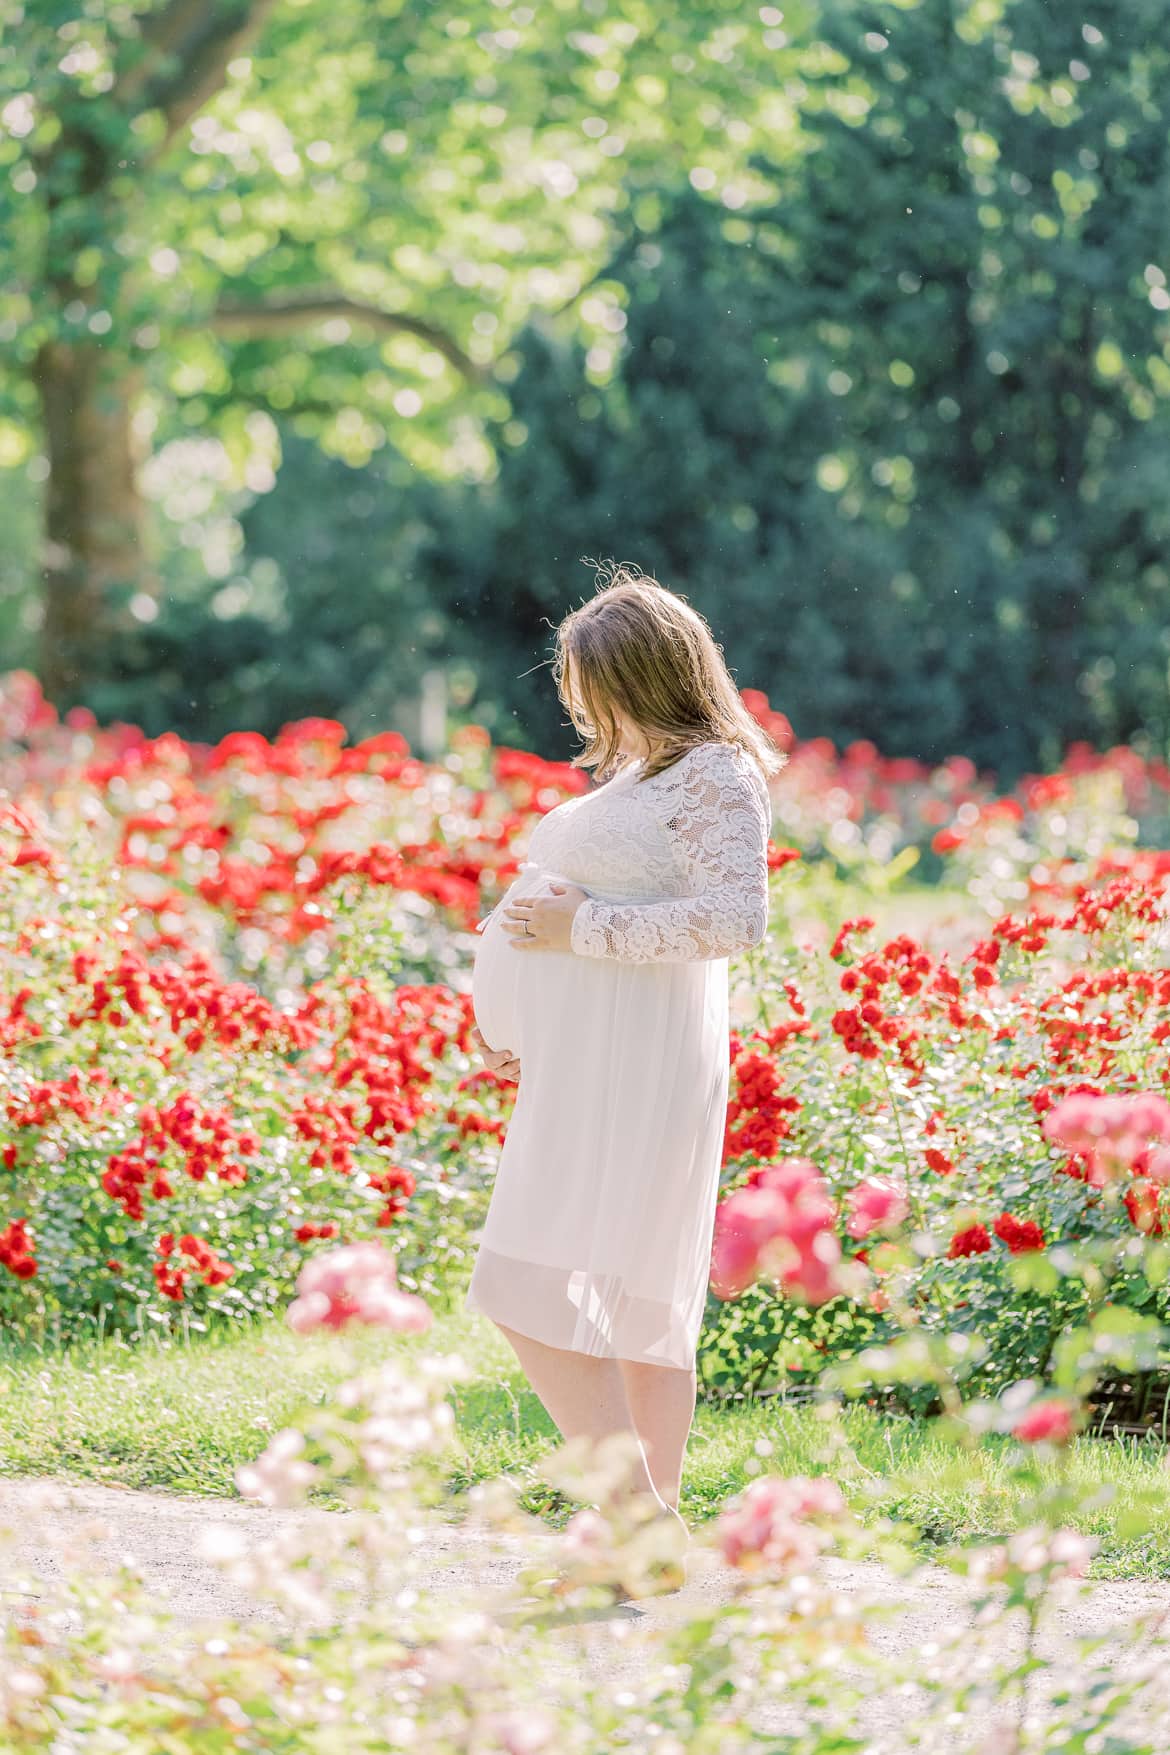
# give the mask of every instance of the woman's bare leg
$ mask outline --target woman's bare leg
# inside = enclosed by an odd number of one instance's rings
[[[595,1441],[620,1430],[641,1437],[626,1397],[621,1367],[624,1362],[551,1347],[497,1323],[512,1346],[531,1385],[566,1441],[583,1436]],[[640,1445],[639,1464],[631,1484],[633,1492],[645,1492],[666,1505],[647,1466],[644,1447]]]
[[[627,1360],[619,1360],[625,1395],[635,1427],[642,1441],[651,1475],[659,1495],[674,1511],[678,1509],[684,1456],[696,1406],[697,1380],[695,1371]]]

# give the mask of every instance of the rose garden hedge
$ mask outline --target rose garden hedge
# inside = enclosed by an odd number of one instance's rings
[[[0,806],[0,1122],[0,1316],[37,1334],[223,1319],[284,1304],[307,1254],[381,1233],[395,1244],[402,1283],[442,1308],[462,1288],[515,1091],[481,1066],[469,1042],[472,929],[516,871],[533,821],[588,782],[579,769],[490,745],[478,726],[462,727],[442,763],[423,764],[393,732],[352,746],[332,720],[293,725],[272,742],[242,733],[211,749],[53,716],[28,678],[10,679],[0,700],[6,803]],[[1156,1246],[1166,1220],[1160,1112],[1108,1176],[1044,1125],[1070,1094],[1164,1096],[1170,1083],[1167,856],[1139,843],[1163,836],[1170,773],[1127,752],[1072,751],[1058,775],[1028,777],[1008,800],[959,760],[932,771],[870,751],[798,744],[761,694],[744,698],[792,754],[776,785],[772,926],[764,945],[733,963],[732,1078],[723,1176],[727,1195],[701,1360],[711,1393],[791,1388],[848,1359],[858,1393],[897,1393],[898,1365],[881,1351],[895,1328],[966,1337],[961,1371],[990,1386],[1044,1374],[1063,1330],[1100,1309],[1161,1314],[1170,1252]],[[797,1160],[824,1214],[811,1228],[827,1279],[776,1259],[761,1280],[736,1274],[737,1218],[785,1161]],[[934,933],[880,932],[872,922],[916,864],[955,905]],[[1133,1390],[1147,1414],[1158,1395],[1156,1360]]]

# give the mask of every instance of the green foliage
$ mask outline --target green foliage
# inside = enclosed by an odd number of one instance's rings
[[[279,490],[256,499],[242,517],[249,549],[236,572],[209,591],[204,579],[176,582],[157,621],[128,630],[110,652],[105,676],[91,681],[86,698],[102,720],[125,715],[154,733],[177,727],[197,736],[222,736],[242,725],[267,731],[304,716],[341,712],[354,733],[379,731],[399,722],[427,664],[451,658],[450,628],[458,605],[445,606],[428,568],[434,528],[442,513],[438,488],[396,455],[375,469],[356,469],[289,430],[282,433]]]
[[[1165,740],[1170,601],[1163,480],[1170,468],[1163,235],[1170,155],[1158,101],[1165,48],[1120,5],[1099,9],[1095,24],[1022,0],[1000,12],[955,14],[944,5],[826,7],[790,88],[803,132],[758,130],[751,167],[705,196],[656,163],[628,167],[608,266],[576,306],[577,325],[532,321],[501,362],[508,396],[482,403],[496,474],[489,483],[435,487],[386,451],[365,474],[316,457],[281,424],[285,461],[275,489],[243,515],[242,610],[199,635],[199,603],[166,615],[124,653],[123,699],[156,721],[224,729],[246,710],[265,729],[292,711],[345,710],[356,725],[400,694],[413,664],[451,662],[476,716],[512,740],[555,753],[566,741],[560,704],[537,682],[553,625],[590,587],[582,556],[631,558],[685,593],[709,618],[744,683],[765,687],[803,735],[874,739],[885,752],[937,759],[958,749],[1007,776],[1057,761],[1070,738]],[[262,581],[275,565],[279,605]]]
[[[983,25],[946,7],[828,6],[817,23],[824,45],[801,62],[801,150],[756,163],[774,198],[729,213],[685,190],[642,205],[610,272],[628,316],[616,379],[595,389],[585,362],[532,340],[512,400],[528,442],[503,450],[494,498],[498,559],[483,566],[487,599],[528,612],[532,593],[555,615],[574,600],[576,555],[614,551],[658,572],[703,608],[747,679],[767,688],[802,733],[874,738],[885,751],[936,759],[956,750],[1011,772],[1058,757],[1072,736],[1111,741],[1146,725],[1164,740],[1170,604],[1165,503],[1153,484],[1170,469],[1163,242],[1170,139],[1149,85],[1165,55],[1153,23],[1143,36],[1129,8],[1108,7],[1084,33],[1075,15],[1020,2]],[[1003,711],[1004,700],[1027,700],[1027,714]]]
[[[544,628],[587,588],[579,557],[614,552],[659,572],[705,610],[745,678],[769,687],[800,729],[930,758],[958,749],[1009,770],[1056,759],[1069,736],[1165,735],[1168,581],[1161,482],[1167,470],[1165,273],[1159,266],[1168,171],[1160,36],[1116,3],[1083,22],[1031,0],[983,13],[836,2],[811,25],[790,14],[782,34],[731,22],[721,7],[689,5],[650,29],[633,7],[569,33],[552,13],[502,32],[495,17],[386,4],[357,32],[346,6],[279,8],[224,77],[192,136],[176,125],[179,73],[160,62],[144,88],[139,37],[170,10],[25,17],[4,52],[8,326],[23,358],[84,328],[148,366],[164,444],[193,429],[223,436],[238,490],[259,479],[247,460],[282,436],[280,483],[245,522],[248,551],[212,588],[163,559],[169,589],[159,621],[121,639],[90,688],[91,704],[204,732],[249,719],[266,730],[294,711],[346,711],[355,725],[387,710],[430,656],[466,659],[481,719],[551,751],[562,731],[556,702],[532,696]],[[492,388],[461,389],[450,340],[482,362],[498,354],[533,303],[572,306],[579,342],[539,324],[520,337]],[[264,308],[326,287],[356,310],[291,329]],[[491,486],[438,493],[396,457],[439,477],[499,468]],[[70,256],[69,299],[33,296],[59,248]],[[382,458],[367,480],[303,452],[301,430],[351,465]],[[379,339],[355,317],[358,303],[415,325]],[[702,198],[664,169],[668,149],[715,198]],[[80,199],[97,155],[107,179],[102,202]],[[777,67],[793,68],[784,109],[768,101]],[[999,710],[1006,695],[1028,697],[1028,720]],[[12,412],[30,415],[28,396],[8,379]]]
[[[419,0],[221,0],[197,9],[178,1],[25,7],[3,0],[0,46],[0,335],[8,345],[0,408],[20,433],[42,420],[48,369],[99,357],[107,380],[141,402],[141,430],[158,450],[191,432],[223,442],[237,486],[245,483],[246,416],[301,422],[332,454],[360,464],[391,442],[420,469],[440,476],[484,472],[491,460],[476,422],[504,414],[505,396],[485,371],[531,310],[569,305],[605,259],[612,220],[667,154],[725,175],[760,134],[765,106],[796,51],[725,0],[691,0],[664,20],[646,0],[628,0],[616,17],[565,1],[504,15],[487,0],[456,7]],[[63,438],[54,469],[90,473],[112,493],[123,491],[126,460],[105,454],[81,424]],[[190,544],[190,519],[166,507],[162,548]],[[21,467],[23,447],[0,436],[0,467]],[[151,497],[168,500],[165,467]]]

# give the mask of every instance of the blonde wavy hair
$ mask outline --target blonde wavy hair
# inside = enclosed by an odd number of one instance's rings
[[[626,764],[613,709],[634,721],[659,748],[647,761],[640,780],[664,771],[693,746],[716,739],[731,743],[752,756],[766,779],[784,767],[787,756],[746,708],[706,620],[684,599],[632,565],[608,563],[598,567],[595,595],[565,616],[557,629],[552,667],[559,697],[586,746],[571,765],[599,769],[605,779]]]

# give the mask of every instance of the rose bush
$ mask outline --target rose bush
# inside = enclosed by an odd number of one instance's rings
[[[905,934],[878,943],[869,917],[845,921],[824,956],[796,943],[787,923],[807,874],[795,869],[766,941],[739,966],[739,1016],[755,1011],[755,1024],[734,1031],[724,1175],[702,1365],[709,1389],[736,1392],[812,1382],[830,1359],[851,1356],[890,1333],[895,1292],[923,1331],[970,1336],[969,1368],[987,1387],[1046,1372],[1063,1330],[1097,1308],[1161,1316],[1167,1309],[1170,1250],[1162,1243],[1170,1168],[1170,898],[1165,880],[1123,875],[1080,885],[1064,904],[999,916],[961,959],[932,954]],[[768,1228],[778,1209],[759,1194],[778,1160],[804,1164],[820,1189],[819,1224],[842,1252],[841,1269],[867,1275],[866,1299],[827,1298],[823,1271],[804,1272],[805,1230],[795,1223]],[[1153,1372],[1132,1388],[1138,1416],[1150,1406],[1161,1376]],[[754,1286],[752,1249],[758,1246],[772,1269]]]
[[[469,924],[513,874],[535,817],[589,784],[583,771],[518,750],[492,747],[488,733],[475,723],[458,727],[442,763],[422,763],[394,731],[349,744],[342,724],[322,717],[289,725],[273,740],[242,731],[209,748],[168,735],[151,739],[133,725],[98,726],[86,710],[73,710],[62,723],[26,672],[0,676],[0,787],[15,799],[45,803],[65,834],[78,822],[99,826],[104,846],[120,858],[128,886],[165,935],[199,901],[201,930],[221,939],[228,930],[242,967],[271,973],[275,950],[328,931],[318,892],[344,867],[437,904],[441,922],[460,916]],[[1146,877],[1166,874],[1170,843],[1170,765],[1123,745],[1101,753],[1073,744],[1055,775],[1025,775],[1007,795],[961,755],[932,768],[909,758],[887,758],[862,739],[839,752],[828,738],[799,739],[761,690],[747,688],[741,699],[790,758],[774,783],[775,837],[844,876],[860,872],[884,882],[919,863],[930,881],[945,876],[988,913],[1124,868]]]
[[[19,860],[30,839],[27,814],[0,820],[0,942],[4,949],[0,1022],[6,1049],[0,1082],[0,1314],[12,1322],[140,1324],[145,1312],[179,1306],[192,1313],[229,1315],[269,1308],[289,1291],[306,1251],[341,1235],[362,1237],[400,1224],[407,1278],[436,1292],[459,1272],[482,1184],[470,1168],[504,1129],[505,1094],[493,1074],[469,1071],[470,1001],[445,983],[394,982],[403,927],[350,876],[330,888],[336,960],[318,981],[268,997],[199,948],[144,946],[135,935],[142,915],[85,840],[53,855],[53,866]],[[461,1060],[464,1078],[452,1078],[452,1057]]]
[[[280,1304],[315,1249],[394,1231],[404,1290],[446,1305],[461,1291],[515,1092],[469,1052],[471,928],[517,871],[534,821],[589,782],[578,769],[491,745],[479,726],[461,727],[442,763],[420,763],[395,733],[350,745],[336,721],[308,720],[269,740],[243,732],[210,749],[51,712],[28,677],[0,688],[0,768],[11,795],[0,817],[0,1317],[39,1328],[216,1319]],[[798,1387],[885,1337],[902,1299],[922,1330],[970,1335],[970,1366],[990,1386],[1045,1369],[1061,1329],[1101,1302],[1142,1314],[1163,1310],[1166,1141],[1116,1122],[1094,1157],[1074,1107],[1101,1098],[1156,1106],[1167,1090],[1170,983],[1166,953],[1167,857],[1132,845],[1164,824],[1167,773],[1131,752],[1072,752],[1061,775],[1029,778],[1005,801],[959,759],[930,772],[859,746],[800,743],[758,690],[743,699],[792,756],[775,783],[773,924],[763,946],[736,961],[724,1196],[701,1364],[711,1393]],[[863,869],[888,889],[911,853],[962,874],[946,948],[840,913],[839,872]],[[772,1235],[772,1280],[755,1284],[755,1234],[779,1205],[801,1220]],[[992,904],[1009,877],[1022,898],[1012,911]],[[1008,851],[984,828],[1011,820],[1016,841]],[[1126,1249],[1146,1239],[1141,1272]]]

